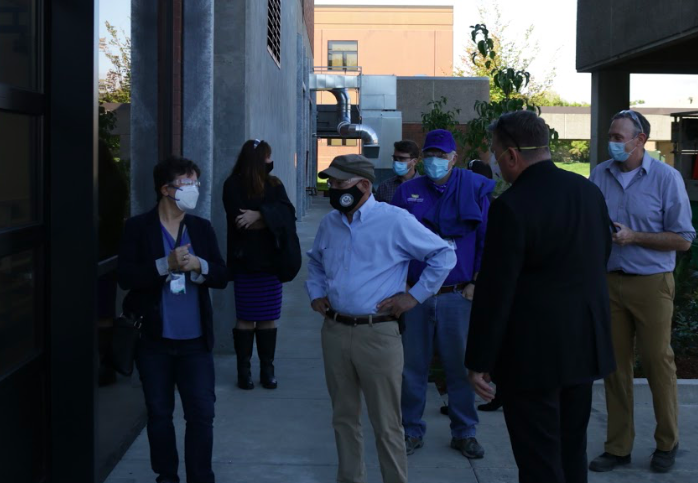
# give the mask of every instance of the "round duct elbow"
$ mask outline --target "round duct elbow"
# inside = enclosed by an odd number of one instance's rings
[[[341,122],[338,126],[338,133],[343,137],[360,138],[362,141],[364,146],[378,146],[379,144],[378,136],[375,130],[370,126],[362,124],[353,124],[346,122]]]

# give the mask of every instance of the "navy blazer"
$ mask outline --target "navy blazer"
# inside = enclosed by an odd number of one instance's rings
[[[143,316],[143,336],[153,340],[162,338],[163,326],[161,312],[162,291],[167,277],[159,274],[155,261],[166,256],[163,244],[161,225],[157,207],[146,213],[130,218],[125,225],[118,261],[118,282],[122,289],[130,291],[124,303],[124,311],[131,312]],[[193,247],[197,255],[208,262],[209,270],[203,283],[198,285],[202,329],[208,349],[212,350],[214,344],[213,325],[213,311],[208,288],[225,288],[228,281],[226,264],[220,253],[215,233],[211,224],[208,220],[193,215],[185,214],[184,221]]]

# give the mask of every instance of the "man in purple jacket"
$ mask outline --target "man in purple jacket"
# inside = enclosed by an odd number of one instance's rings
[[[451,446],[468,458],[483,458],[484,450],[476,439],[476,426],[479,420],[474,404],[474,393],[467,379],[467,372],[463,364],[473,292],[483,250],[489,204],[489,196],[495,185],[493,181],[467,170],[454,168],[457,159],[455,139],[449,131],[437,130],[428,132],[423,149],[425,176],[403,183],[393,197],[392,204],[411,212],[422,224],[455,247],[458,262],[436,294],[404,314],[405,331],[402,335],[405,359],[402,389],[402,411],[407,455],[422,447],[426,426],[422,418],[425,406],[429,368],[435,347],[445,370],[452,432]],[[408,273],[408,285],[416,283],[425,267],[424,263],[412,261]]]

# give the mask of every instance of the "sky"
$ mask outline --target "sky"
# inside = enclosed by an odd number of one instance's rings
[[[508,37],[522,36],[528,27],[534,26],[533,41],[539,43],[540,53],[529,69],[534,75],[543,75],[554,65],[556,72],[553,88],[564,99],[571,102],[591,102],[591,75],[577,73],[575,68],[576,46],[576,18],[577,0],[477,0],[356,0],[359,4],[368,5],[405,4],[454,5],[454,61],[455,65],[470,41],[470,26],[481,22],[477,7],[482,4],[491,11],[491,7],[495,2],[499,5],[504,23],[508,23]],[[698,76],[680,75],[631,75],[631,101],[645,101],[643,107],[698,107]],[[105,19],[130,36],[130,0],[100,0],[100,38],[107,35],[104,25]],[[109,61],[100,53],[100,78],[104,77],[109,67]],[[348,0],[323,0],[322,3],[344,3]],[[691,104],[690,98],[695,98],[695,104]]]

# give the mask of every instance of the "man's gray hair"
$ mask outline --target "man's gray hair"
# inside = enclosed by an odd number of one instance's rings
[[[644,116],[640,113],[636,111],[632,110],[622,110],[613,116],[611,123],[612,122],[618,119],[630,119],[635,127],[633,137],[637,137],[640,133],[644,133],[647,137],[649,139],[651,128],[650,124]]]

